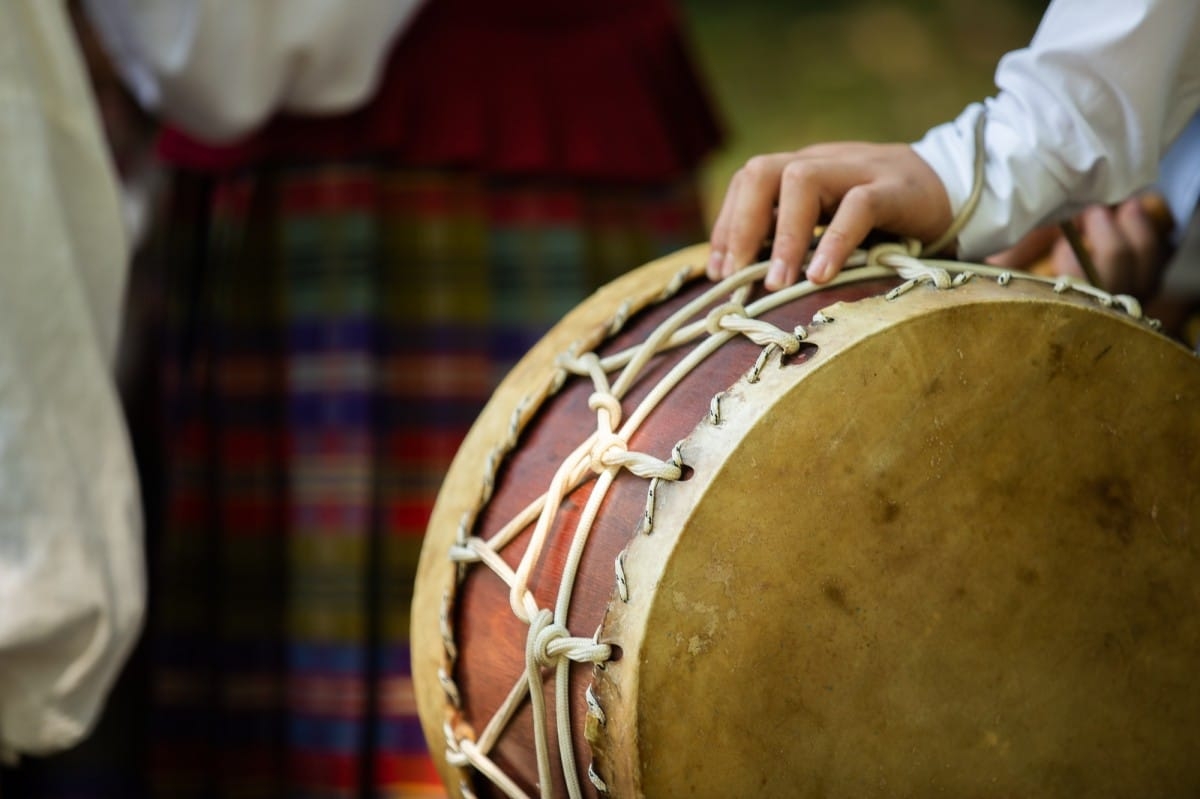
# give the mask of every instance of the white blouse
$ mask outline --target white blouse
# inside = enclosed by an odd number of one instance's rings
[[[365,102],[374,93],[389,46],[412,19],[424,0],[84,0],[86,12],[123,78],[141,104],[197,137],[220,143],[249,132],[275,112],[345,112]]]
[[[985,147],[985,186],[979,205],[958,238],[960,257],[976,259],[1008,247],[1036,226],[1071,214],[1094,202],[1117,202],[1156,182],[1164,155],[1200,107],[1200,3],[1195,0],[1053,0],[1029,46],[1006,55],[996,69],[997,95],[967,108],[956,120],[931,129],[914,147],[942,179],[955,211],[962,207],[971,191],[975,117],[986,108]],[[1173,155],[1168,193],[1181,228],[1197,198],[1187,188],[1200,185],[1200,142],[1190,138],[1178,144],[1194,151],[1189,158],[1178,152]]]
[[[73,745],[90,729],[139,632],[145,603],[140,507],[134,464],[114,383],[113,368],[127,263],[116,177],[105,146],[90,86],[62,0],[5,0],[0,3],[0,337],[0,759],[18,753],[46,753]]]

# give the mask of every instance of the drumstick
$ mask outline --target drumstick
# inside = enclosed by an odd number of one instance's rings
[[[1164,237],[1174,228],[1174,222],[1171,212],[1161,195],[1153,192],[1146,192],[1138,197],[1139,203],[1148,216],[1157,234]],[[1062,224],[1062,230],[1088,280],[1092,285],[1102,288],[1088,249],[1088,242],[1079,232],[1077,226],[1069,220]],[[1055,276],[1055,271],[1052,254],[1048,253],[1030,266],[1028,272],[1042,276]]]

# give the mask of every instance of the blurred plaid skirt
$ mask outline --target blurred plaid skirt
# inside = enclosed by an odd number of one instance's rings
[[[150,699],[148,793],[157,797],[391,797],[441,795],[440,783],[425,750],[411,686],[408,637],[411,592],[422,536],[441,480],[461,440],[500,378],[547,329],[595,288],[634,267],[704,237],[699,195],[692,181],[642,187],[530,179],[500,179],[346,164],[269,170],[223,180],[178,174],[167,224],[165,523],[151,546],[151,609],[144,650]]]

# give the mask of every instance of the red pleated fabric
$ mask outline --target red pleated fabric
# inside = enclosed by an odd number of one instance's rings
[[[551,2],[547,0],[431,0],[395,45],[382,73],[379,92],[367,108],[328,117],[281,115],[251,137],[231,144],[212,145],[169,129],[161,142],[162,155],[174,165],[197,170],[238,168],[262,163],[371,157],[409,166],[469,168],[487,172],[625,181],[656,181],[683,176],[717,145],[722,133],[671,4],[657,0],[609,0],[605,2]]]

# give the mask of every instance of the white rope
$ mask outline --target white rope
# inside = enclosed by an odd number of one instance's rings
[[[940,237],[925,248],[921,254],[927,256],[935,255],[954,241],[973,215],[982,196],[986,175],[986,154],[985,139],[986,109],[980,108],[974,123],[973,136],[974,155],[973,164],[973,180],[971,192],[964,204],[952,221],[950,226]]]
[[[531,799],[528,795],[468,738],[458,739],[447,724],[444,733],[448,741],[453,741],[453,745],[448,745],[446,756],[448,764],[461,768],[469,765],[484,775],[496,786],[512,799]]]

